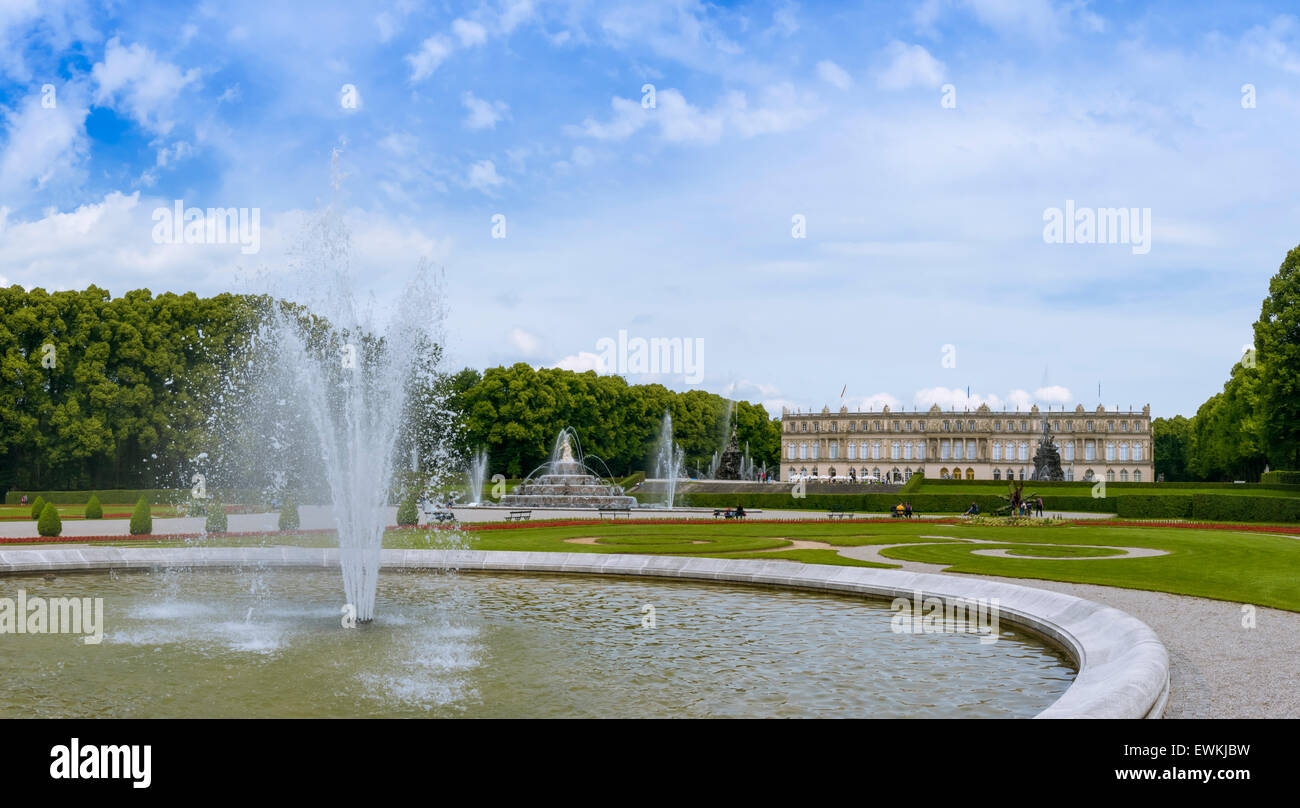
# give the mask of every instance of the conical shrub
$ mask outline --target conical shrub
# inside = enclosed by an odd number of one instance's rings
[[[61,534],[62,526],[61,519],[55,506],[51,503],[46,503],[40,515],[37,525],[39,535],[46,537],[56,537]]]
[[[219,500],[214,499],[207,503],[207,513],[205,523],[205,531],[208,533],[223,533],[227,531],[227,517],[223,506]]]
[[[84,509],[84,517],[87,519],[102,519],[103,513],[101,504],[97,496],[92,494]]]
[[[136,504],[131,517],[129,527],[129,535],[150,535],[152,531],[152,514],[145,497],[141,497]]]
[[[30,518],[33,520],[38,520],[43,512],[44,505],[46,504],[42,497],[37,496],[32,505],[30,513]]]
[[[418,522],[419,514],[415,494],[410,494],[400,504],[396,516],[397,526],[415,526]]]
[[[291,498],[286,497],[278,517],[278,527],[280,531],[297,529],[300,523],[299,514],[296,505]]]

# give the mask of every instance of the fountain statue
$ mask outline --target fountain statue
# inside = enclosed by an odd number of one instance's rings
[[[1045,416],[1041,426],[1041,436],[1033,459],[1035,467],[1031,479],[1035,481],[1063,481],[1065,477],[1061,465],[1059,452],[1053,440],[1050,425]]]
[[[638,505],[634,497],[625,495],[620,485],[602,483],[600,478],[589,468],[579,446],[576,455],[573,445],[577,440],[572,428],[566,428],[558,435],[549,461],[537,469],[511,493],[503,496],[500,503],[503,507],[610,508],[630,508]]]
[[[654,471],[655,477],[664,481],[665,487],[665,498],[663,506],[667,508],[674,507],[677,482],[684,475],[685,451],[674,444],[671,414],[665,411],[657,446]]]
[[[733,427],[729,441],[726,448],[719,459],[714,478],[720,480],[742,480],[742,465],[744,458],[738,448],[736,431]]]

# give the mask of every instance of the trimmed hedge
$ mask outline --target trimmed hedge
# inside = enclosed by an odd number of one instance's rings
[[[40,515],[37,526],[39,535],[45,537],[56,537],[60,535],[62,530],[62,523],[56,508],[52,503],[46,503]]]
[[[923,472],[917,472],[912,474],[899,490],[899,494],[903,494],[915,492],[925,481],[925,477]]]
[[[290,499],[286,497],[285,501],[282,506],[278,518],[278,529],[282,531],[297,529],[300,525],[300,518],[296,504]]]
[[[1300,492],[1300,484],[1286,484],[1278,482],[1245,483],[1241,484],[1229,482],[1122,482],[1106,482],[1107,488],[1147,490],[1192,489],[1234,489],[1240,491],[1258,489],[1292,491]],[[1093,484],[1082,480],[1068,481],[1039,481],[1025,480],[1026,487],[1033,486],[1043,489],[1059,487],[1080,487]],[[941,478],[926,479],[925,486],[988,484],[1006,483],[1005,481],[941,479]],[[1100,478],[1092,482],[1099,482]]]
[[[103,515],[102,507],[98,497],[92,494],[84,509],[84,517],[87,519],[102,519]]]
[[[129,524],[129,535],[150,535],[152,531],[152,516],[149,504],[145,496],[141,496],[135,506]]]
[[[211,502],[207,503],[205,525],[204,529],[206,533],[222,533],[227,532],[227,516],[223,506],[219,500],[213,499]]]
[[[145,497],[149,504],[171,504],[189,496],[189,490],[153,489],[119,489],[103,491],[99,501],[114,504],[134,503],[141,497]],[[82,504],[87,501],[87,491],[20,491],[14,490],[6,493],[5,504],[19,504],[23,495],[27,495],[30,502],[33,495],[39,495],[47,502],[51,502],[57,505]]]
[[[1261,479],[1261,484],[1300,486],[1300,471],[1275,470],[1263,473]]]

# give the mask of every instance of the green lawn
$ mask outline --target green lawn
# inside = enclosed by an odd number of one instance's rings
[[[0,521],[30,519],[31,504],[27,505],[0,505]],[[128,518],[136,503],[121,504],[117,503],[106,503],[101,506],[105,518]],[[61,518],[84,518],[84,504],[56,504],[55,507]],[[180,515],[174,506],[166,505],[151,505],[150,509],[154,517],[172,517]]]
[[[1250,485],[1235,486],[1231,488],[1178,488],[1152,484],[1139,487],[1125,486],[1110,486],[1107,490],[1108,496],[1141,495],[1181,495],[1204,494],[1239,495],[1274,497],[1300,497],[1300,492],[1260,488]],[[1008,483],[1004,481],[975,481],[945,484],[928,481],[922,483],[918,489],[911,493],[928,494],[997,495],[1007,493]],[[1037,490],[1045,499],[1050,495],[1090,497],[1093,483],[1080,483],[1076,485],[1056,485],[1034,489],[1034,481],[1025,481],[1025,492]]]
[[[908,544],[881,551],[887,558],[945,565],[948,571],[1085,583],[1182,594],[1300,611],[1300,536],[1251,533],[1252,526],[1244,525],[1238,530],[1149,527],[1084,526],[1020,527],[913,524],[880,521],[868,523],[743,524],[662,525],[595,523],[585,525],[457,532],[394,530],[385,535],[385,548],[436,548],[454,546],[484,550],[662,554],[709,557],[782,559],[794,563],[864,565],[827,549],[793,549],[789,539],[813,540],[839,547],[887,544]],[[208,540],[215,545],[292,544],[306,546],[334,546],[332,533],[233,537]],[[1166,550],[1169,556],[1127,559],[1101,547],[1142,547]],[[972,549],[996,547],[1047,558],[1002,558],[973,555]],[[998,545],[975,545],[929,536],[988,539]],[[595,538],[596,544],[576,544],[564,539]],[[125,540],[118,545],[158,546],[154,543]]]

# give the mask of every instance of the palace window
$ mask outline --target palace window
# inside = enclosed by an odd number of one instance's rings
[[[1106,480],[1109,482],[1115,482],[1115,472],[1112,470],[1107,470],[1106,475]]]
[[[1120,473],[1119,478],[1121,482],[1128,482],[1128,470],[1121,470]]]
[[[1000,469],[995,468],[993,471],[993,480],[1001,480],[1001,473]]]
[[[1005,474],[1005,479],[1009,481],[1014,479],[1014,473],[1011,468],[1007,468]]]
[[[1139,461],[1143,460],[1143,444],[1140,442],[1134,442],[1132,445],[1132,457],[1134,461]]]
[[[942,423],[942,431],[946,432],[950,431],[950,421],[944,420]]]
[[[975,421],[970,419],[967,424],[968,431],[973,432],[976,430]]]
[[[900,422],[896,420],[892,422],[892,431],[896,432],[900,431]]]
[[[1095,432],[1095,423],[1091,420],[1087,422],[1087,432]]]
[[[1133,473],[1133,481],[1139,484],[1142,480],[1142,474],[1140,470],[1135,470]]]
[[[838,426],[838,422],[830,422],[830,431],[835,434],[838,430],[837,428]]]
[[[999,432],[1002,430],[1002,426],[1001,421],[994,421],[994,430]]]
[[[796,459],[796,445],[792,442],[787,445],[787,459]]]
[[[1014,421],[1007,421],[1007,431],[1012,432],[1016,432],[1016,425]]]
[[[953,459],[958,460],[964,459],[964,444],[962,440],[953,441]]]
[[[807,443],[799,443],[799,459],[803,460],[807,458]]]
[[[1073,442],[1066,442],[1063,446],[1063,459],[1070,461],[1074,461],[1074,446]]]
[[[813,425],[813,432],[815,433],[819,433],[820,431],[820,422],[814,422]]]
[[[925,421],[917,421],[917,431],[925,431]]]
[[[806,433],[808,430],[808,426],[807,422],[801,422],[800,427],[801,427],[800,431]]]
[[[916,442],[916,459],[921,460],[925,459],[925,442]]]
[[[847,459],[856,459],[857,453],[856,451],[857,445],[855,442],[849,442],[847,445]]]
[[[1019,449],[1018,459],[1023,461],[1028,459],[1029,455],[1029,444],[1023,441],[1019,443],[1018,449]]]
[[[838,459],[838,442],[831,442],[829,446],[829,455],[830,459]]]
[[[976,442],[970,439],[967,443],[967,459],[973,460],[976,459]]]
[[[811,445],[811,459],[819,459],[820,444],[815,442]],[[813,474],[816,474],[815,470]]]
[[[872,443],[871,450],[871,455],[872,459],[880,459],[881,449],[881,445],[879,441],[877,441]]]
[[[900,446],[899,442],[895,441],[891,444],[891,459],[900,459]]]
[[[1113,442],[1107,442],[1105,445],[1105,459],[1109,462],[1113,462],[1115,459],[1115,446]]]
[[[1085,443],[1085,461],[1092,461],[1096,459],[1095,452],[1095,444],[1092,440]]]
[[[904,423],[904,429],[908,432],[912,431],[913,426],[913,422],[909,420]],[[906,473],[910,476],[910,468]]]
[[[848,428],[849,432],[855,432],[857,423],[856,421],[848,421]]]
[[[1121,442],[1118,447],[1119,451],[1119,461],[1129,461],[1129,444],[1125,442]]]
[[[1002,460],[1002,444],[999,440],[992,443],[992,460]]]
[[[1121,431],[1125,432],[1129,431],[1129,422],[1125,421],[1121,421],[1120,424]]]
[[[950,459],[951,455],[950,441],[945,440],[940,442],[940,459]]]
[[[1106,421],[1106,432],[1114,432],[1114,421]]]
[[[954,421],[954,431],[961,432],[963,427],[961,421]]]
[[[903,459],[908,460],[913,459],[913,445],[910,441],[903,444]]]

